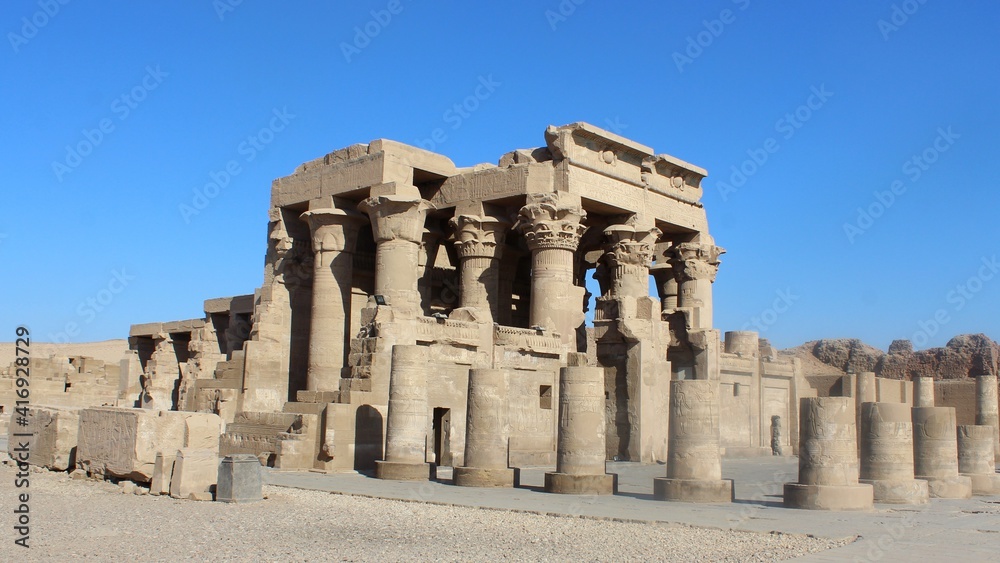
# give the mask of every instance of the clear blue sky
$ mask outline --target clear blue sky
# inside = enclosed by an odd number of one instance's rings
[[[994,2],[888,1],[830,3],[747,0],[679,3],[596,2],[430,3],[405,1],[259,3],[218,0],[159,3],[9,0],[2,5],[3,180],[0,250],[3,265],[0,340],[12,340],[15,325],[26,323],[39,340],[87,341],[125,337],[131,323],[199,317],[203,299],[252,292],[261,282],[270,183],[306,161],[347,145],[382,137],[433,148],[462,166],[495,161],[509,149],[542,145],[545,126],[586,120],[708,169],[704,201],[716,242],[728,249],[715,286],[715,324],[724,331],[759,325],[779,348],[823,337],[857,337],[885,349],[894,338],[916,338],[918,348],[943,344],[956,333],[983,332],[1000,339],[1000,273],[992,259],[1000,253],[997,180],[1000,5]],[[232,162],[237,165],[226,188],[198,203],[193,194]],[[473,112],[454,112],[485,81]],[[201,204],[185,221],[179,206]]]

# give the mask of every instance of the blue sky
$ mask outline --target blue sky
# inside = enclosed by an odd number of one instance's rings
[[[596,2],[429,3],[397,1],[263,3],[231,0],[154,3],[10,0],[2,5],[2,126],[6,140],[0,159],[3,178],[0,254],[3,260],[1,327],[29,326],[38,340],[76,342],[126,337],[130,323],[198,317],[205,298],[248,293],[261,283],[270,182],[304,162],[346,145],[382,137],[432,148],[462,166],[494,161],[510,149],[542,145],[545,126],[586,120],[708,169],[704,202],[716,242],[727,249],[715,288],[715,325],[723,330],[757,329],[781,348],[818,338],[857,337],[884,349],[895,338],[913,338],[918,348],[942,345],[953,335],[978,331],[1000,339],[1000,232],[995,170],[1000,139],[998,89],[1000,5],[992,2],[884,1],[821,4],[743,0],[679,3]],[[473,112],[452,111],[487,82]],[[195,194],[215,177],[227,185],[201,200]]]

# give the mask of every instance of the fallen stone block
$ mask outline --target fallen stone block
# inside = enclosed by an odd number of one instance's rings
[[[154,464],[153,476],[150,489],[150,493],[154,495],[168,495],[176,456],[175,454],[168,455],[161,453],[157,453]]]
[[[213,500],[213,489],[216,485],[219,471],[219,462],[217,452],[207,449],[182,448],[177,452],[170,484],[170,497],[177,498],[199,500]]]
[[[85,409],[80,413],[79,442],[77,454],[78,465],[92,476],[103,477],[108,476],[147,483],[153,479],[157,452],[175,452],[192,444],[200,445],[216,453],[222,426],[221,418],[216,414],[139,409],[102,407]]]
[[[8,442],[8,451],[13,459],[19,459],[25,448],[28,453],[27,463],[37,466],[59,471],[64,471],[74,468],[78,442],[78,431],[80,408],[66,407],[30,406],[26,417],[18,417],[9,425]],[[22,419],[26,424],[18,424]]]

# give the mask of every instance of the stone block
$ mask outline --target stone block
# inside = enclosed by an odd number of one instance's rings
[[[219,468],[218,452],[207,449],[183,448],[177,451],[174,467],[170,482],[170,497],[177,498],[199,500],[213,500],[213,490],[217,483]]]
[[[85,409],[80,413],[79,440],[77,455],[78,465],[92,476],[109,476],[143,482],[150,482],[153,477],[157,452],[165,452],[169,454],[183,448],[206,449],[218,453],[219,438],[222,426],[221,418],[214,414],[122,408],[102,408]]]
[[[150,493],[154,495],[168,495],[170,483],[176,458],[176,454],[169,454],[157,453],[154,464],[154,468],[152,481],[150,489]]]
[[[251,454],[238,454],[227,456],[223,459],[219,468],[216,501],[236,503],[249,502],[262,500],[262,468],[257,457]]]
[[[8,451],[13,459],[18,459],[14,450],[26,442],[28,446],[28,464],[58,471],[65,471],[74,468],[76,460],[80,408],[64,407],[32,406],[28,409],[27,424],[22,426],[15,421],[10,424],[8,430]]]

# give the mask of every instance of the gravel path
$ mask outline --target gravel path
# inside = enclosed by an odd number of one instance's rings
[[[502,559],[545,561],[647,561],[760,561],[785,559],[842,545],[847,542],[781,534],[764,534],[652,524],[614,522],[383,500],[267,486],[263,503],[236,505],[124,494],[119,487],[109,483],[70,479],[65,473],[31,473],[31,549],[14,546],[12,503],[20,489],[14,489],[15,468],[3,464],[0,468],[0,530],[0,561],[66,560],[139,561],[168,561],[190,559],[221,561],[421,560],[490,561]]]

